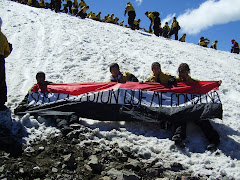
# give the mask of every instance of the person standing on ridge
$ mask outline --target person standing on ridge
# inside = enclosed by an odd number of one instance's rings
[[[231,49],[231,53],[235,53],[239,54],[239,45],[233,38],[231,41],[233,45]]]
[[[128,22],[129,26],[133,31],[135,29],[134,24],[134,20],[136,16],[135,10],[131,3],[129,2],[128,2],[125,9],[124,15],[125,17],[127,12],[128,16]]]
[[[176,17],[173,17],[173,21],[172,22],[170,31],[169,36],[170,38],[174,33],[175,37],[175,40],[178,40],[178,32],[180,29],[180,27],[178,21],[177,22]]]
[[[159,37],[161,34],[162,36],[162,31],[160,27],[161,25],[161,21],[160,16],[159,18],[160,13],[156,11],[152,12],[153,16],[154,14],[154,19],[153,26],[154,34]]]
[[[5,58],[7,58],[10,54],[12,50],[11,45],[12,44],[9,44],[7,39],[5,35],[1,32],[2,20],[0,16],[0,110],[4,110],[8,108],[5,106],[5,102],[7,102],[7,89],[6,80],[5,63]]]

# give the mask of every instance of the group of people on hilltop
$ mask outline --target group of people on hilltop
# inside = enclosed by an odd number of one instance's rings
[[[208,47],[209,43],[210,45],[210,40],[208,38],[204,38],[203,36],[201,37],[200,38],[198,44],[199,45],[203,47]],[[218,41],[216,41],[218,40],[214,41],[210,47],[210,48],[217,49],[217,45]]]
[[[58,12],[62,12],[71,14],[78,17],[83,18],[81,19],[87,18],[102,22],[111,23],[123,26],[124,21],[118,22],[120,18],[116,17],[115,18],[113,13],[107,15],[103,18],[101,18],[101,12],[95,13],[91,11],[88,13],[89,7],[84,0],[80,0],[80,3],[76,0],[65,0],[67,4],[63,4],[63,8],[61,11],[61,6],[62,0],[51,0],[51,3],[45,3],[44,0],[40,0],[38,3],[38,0],[12,0],[23,4],[27,4],[34,7],[46,8],[50,8]],[[171,38],[172,35],[175,35],[175,40],[178,40],[178,33],[181,28],[178,21],[177,21],[176,17],[173,17],[172,22],[170,28],[167,21],[162,28],[161,25],[160,13],[156,11],[151,12],[146,10],[145,15],[149,18],[150,22],[149,29],[141,28],[140,25],[141,19],[136,19],[136,13],[134,8],[131,2],[128,2],[124,12],[124,16],[128,15],[128,26],[126,25],[124,26],[130,28],[133,30],[138,29],[136,30],[143,29],[147,32],[154,33],[157,37],[161,36],[167,38]],[[210,40],[207,38],[201,37],[198,43],[201,47],[206,47],[210,44]],[[239,45],[233,38],[232,43],[233,45],[231,49],[231,53],[239,53]],[[216,39],[209,48],[217,49],[217,45],[218,41]],[[184,42],[186,41],[186,32],[179,39],[179,41]]]
[[[238,42],[233,39],[231,41],[233,45],[231,48],[231,53],[235,53],[239,54],[239,46]],[[204,38],[203,36],[201,37],[200,38],[198,45],[202,46],[203,47],[208,47],[209,43],[210,45],[210,40],[208,38]],[[215,40],[210,47],[210,48],[217,49],[217,45],[218,41],[216,40]]]
[[[153,32],[157,37],[162,36],[166,38],[171,38],[171,37],[174,33],[175,37],[175,40],[178,40],[178,32],[180,29],[181,28],[178,21],[177,21],[176,17],[173,17],[172,23],[170,28],[167,21],[163,27],[164,28],[161,28],[161,24],[160,13],[156,11],[153,12],[147,11],[146,10],[145,14],[150,20],[149,30],[144,30],[147,32],[151,33]],[[186,42],[185,41],[186,34],[184,38],[182,41],[182,42]]]

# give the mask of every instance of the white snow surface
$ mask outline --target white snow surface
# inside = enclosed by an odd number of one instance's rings
[[[109,64],[113,62],[119,63],[121,71],[129,71],[141,80],[145,80],[151,73],[151,63],[155,61],[160,62],[163,72],[167,72],[177,76],[177,69],[180,63],[184,62],[190,65],[192,77],[203,80],[223,80],[219,92],[223,107],[223,120],[213,118],[211,122],[221,136],[221,142],[215,153],[205,150],[208,143],[199,127],[189,122],[187,129],[186,149],[176,148],[171,140],[171,133],[167,130],[160,129],[157,123],[129,122],[103,122],[84,119],[79,122],[89,127],[106,138],[90,137],[95,141],[99,141],[104,147],[104,143],[117,143],[121,146],[128,146],[135,152],[144,156],[146,161],[161,160],[165,162],[179,162],[190,172],[194,175],[208,175],[210,179],[240,179],[240,103],[239,99],[240,95],[240,55],[197,46],[197,45],[170,40],[140,31],[134,31],[116,25],[98,22],[88,19],[82,19],[62,13],[56,13],[48,9],[39,9],[5,0],[0,0],[0,16],[3,21],[2,31],[13,45],[13,50],[11,54],[6,60],[6,72],[8,91],[8,101],[6,105],[13,110],[24,97],[29,89],[36,82],[35,76],[38,71],[45,71],[47,80],[58,83],[85,82],[106,82],[110,76],[109,69]],[[51,124],[48,120],[41,117],[33,117],[28,114],[22,117],[12,114],[9,120],[2,111],[0,118],[1,123],[5,123],[16,134],[19,123],[23,125],[29,134],[25,139],[27,143],[37,140],[45,139],[50,136],[58,135],[60,131]]]

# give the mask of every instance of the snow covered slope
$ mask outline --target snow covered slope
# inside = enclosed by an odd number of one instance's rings
[[[197,45],[170,40],[140,31],[135,31],[115,25],[98,22],[88,19],[83,20],[66,14],[56,13],[48,9],[38,9],[5,0],[0,0],[0,16],[3,20],[2,31],[13,45],[13,51],[6,61],[6,71],[8,91],[8,104],[13,110],[23,98],[29,89],[35,82],[35,76],[38,71],[45,71],[48,80],[58,83],[67,82],[102,82],[107,81],[110,74],[108,65],[113,62],[119,63],[121,70],[131,72],[140,80],[144,80],[151,75],[151,63],[155,61],[161,62],[162,71],[176,75],[177,69],[180,63],[185,62],[189,64],[191,69],[191,77],[203,80],[222,80],[223,82],[220,88],[220,95],[224,109],[223,120],[215,119],[211,122],[221,135],[221,143],[216,154],[205,150],[207,143],[200,130],[196,126],[189,124],[186,142],[187,148],[183,150],[172,148],[173,141],[169,140],[170,136],[169,132],[161,130],[152,124],[128,123],[123,124],[100,122],[90,124],[86,119],[86,124],[105,136],[116,135],[112,140],[130,148],[140,154],[149,154],[151,160],[161,158],[167,161],[175,161],[180,162],[194,174],[204,174],[212,178],[225,177],[238,179],[240,175],[239,171],[240,165],[240,100],[240,85],[239,81],[240,73],[240,55],[197,46]],[[32,117],[13,117],[23,123],[28,122],[27,128],[39,136],[45,136],[48,128],[41,128],[43,120],[40,122]],[[33,134],[30,138],[37,138]]]

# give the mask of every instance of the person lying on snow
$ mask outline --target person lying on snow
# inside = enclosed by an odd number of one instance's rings
[[[152,82],[165,83],[169,83],[167,84],[172,85],[176,83],[176,79],[172,75],[168,73],[164,73],[161,71],[161,67],[159,63],[157,62],[153,62],[151,66],[152,72],[153,72],[152,76],[148,77],[145,81],[146,82]]]
[[[208,140],[209,141],[209,145],[207,147],[208,150],[215,150],[218,145],[219,145],[220,141],[220,137],[218,133],[213,127],[209,119],[197,119],[192,122],[194,122],[199,126]],[[187,122],[185,121],[173,121],[175,122],[170,122],[173,126],[173,135],[172,139],[175,143],[177,145],[183,145],[182,142],[186,137],[186,128]],[[194,79],[189,75],[190,71],[189,65],[185,63],[181,63],[178,68],[178,72],[179,76],[176,78],[177,82],[188,82],[199,81],[198,79]],[[218,83],[220,87],[222,81],[219,81]]]
[[[15,114],[19,112],[24,111],[26,110],[27,102],[29,94],[32,91],[37,92],[46,93],[48,92],[47,85],[48,85],[53,82],[50,82],[45,80],[45,73],[40,71],[40,72],[37,73],[36,76],[37,83],[31,88],[30,89],[25,97],[22,101],[14,111]]]
[[[126,83],[124,82],[129,81],[138,82],[138,80],[134,75],[129,72],[126,72],[122,73],[119,68],[119,65],[117,63],[114,63],[110,64],[110,70],[111,74],[109,82],[113,82]]]

